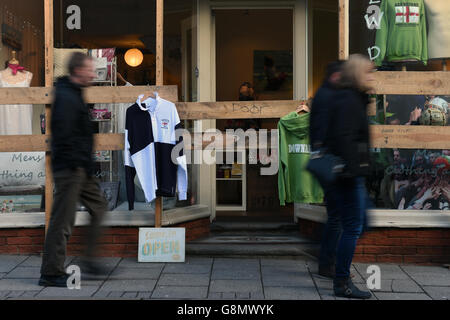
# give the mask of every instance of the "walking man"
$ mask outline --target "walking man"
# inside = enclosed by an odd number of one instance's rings
[[[330,63],[327,67],[326,74],[326,78],[314,97],[311,109],[310,126],[310,142],[312,151],[319,151],[323,146],[327,133],[330,111],[334,102],[336,94],[338,90],[337,86],[340,79],[340,69],[344,61],[336,61]],[[330,189],[323,185],[324,190],[328,219],[324,229],[321,244],[319,263],[319,275],[329,278],[334,278],[335,274],[335,265],[337,245],[342,232],[342,228],[337,209],[337,205],[336,200]]]
[[[91,223],[87,236],[87,251],[81,267],[82,272],[93,273],[102,273],[101,268],[93,262],[96,242],[100,234],[100,224],[107,207],[106,201],[100,191],[99,182],[94,176],[94,164],[92,159],[93,139],[93,132],[89,114],[89,110],[83,99],[82,94],[84,88],[88,87],[96,76],[93,59],[84,54],[75,52],[71,57],[68,64],[69,76],[59,78],[56,85],[55,96],[52,109],[51,123],[52,137],[51,141],[52,165],[55,186],[54,201],[50,220],[46,236],[39,285],[46,286],[66,287],[68,276],[65,271],[64,266],[66,255],[66,246],[75,222],[77,202],[80,201],[88,210],[91,216]]]

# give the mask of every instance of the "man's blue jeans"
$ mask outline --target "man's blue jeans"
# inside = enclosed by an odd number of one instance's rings
[[[334,185],[325,189],[325,198],[327,205],[328,220],[325,226],[321,244],[321,250],[319,260],[319,265],[323,267],[332,267],[336,264],[336,277],[341,278],[345,278],[350,276],[350,268],[357,241],[362,232],[364,224],[366,223],[366,210],[369,206],[369,200],[365,186],[364,178],[356,178],[344,181],[340,181]]]

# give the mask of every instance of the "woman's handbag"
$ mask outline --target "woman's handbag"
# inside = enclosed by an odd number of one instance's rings
[[[319,182],[323,187],[329,186],[335,182],[340,174],[344,171],[345,166],[344,161],[340,158],[329,153],[322,149],[318,151],[312,152],[310,159],[306,167]]]

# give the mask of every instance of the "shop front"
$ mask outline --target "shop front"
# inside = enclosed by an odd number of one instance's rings
[[[371,231],[361,240],[355,259],[367,261],[391,261],[429,263],[449,262],[450,258],[450,216],[447,212],[449,176],[445,174],[448,164],[448,105],[450,90],[450,78],[445,70],[450,46],[443,16],[448,15],[447,4],[436,5],[434,1],[418,1],[421,19],[427,22],[421,31],[423,52],[413,57],[391,61],[388,8],[382,6],[391,1],[324,0],[260,1],[171,0],[139,1],[91,1],[43,0],[24,5],[25,0],[4,1],[1,8],[2,40],[0,56],[7,64],[0,74],[0,210],[0,253],[25,254],[42,252],[45,230],[51,211],[53,185],[51,175],[48,141],[50,134],[49,122],[52,86],[57,77],[66,74],[65,61],[72,52],[81,51],[95,58],[98,78],[86,92],[86,99],[91,106],[92,124],[97,135],[95,151],[96,173],[109,204],[109,211],[105,220],[107,230],[102,240],[102,253],[107,256],[137,256],[138,227],[159,226],[185,226],[187,241],[207,236],[212,221],[285,222],[298,223],[302,235],[317,237],[326,216],[321,192],[289,203],[281,200],[279,190],[278,121],[308,101],[319,88],[328,62],[355,53],[369,55],[378,65],[376,94],[369,112],[373,141],[373,173],[366,183],[375,209],[371,210]],[[188,177],[187,199],[161,198],[148,202],[138,177],[134,182],[136,193],[133,210],[129,210],[124,159],[125,111],[140,95],[154,93],[175,103],[183,125]],[[87,210],[79,204],[75,232],[69,244],[69,254],[81,253],[80,235],[89,219]],[[437,112],[427,121],[425,113],[435,105],[441,106],[443,120],[439,124]],[[416,16],[406,15],[402,24],[418,25]],[[404,12],[394,6],[394,22]],[[253,134],[257,139],[257,147],[250,145]],[[422,115],[417,119],[409,119],[421,109]],[[260,149],[261,141],[266,141],[268,148]],[[243,144],[239,144],[239,133],[243,131]]]

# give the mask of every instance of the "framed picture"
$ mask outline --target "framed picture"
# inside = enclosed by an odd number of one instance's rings
[[[288,50],[280,51],[272,51],[254,50],[254,66],[253,77],[255,93],[260,100],[278,100],[293,99],[293,56],[292,51]]]
[[[120,186],[120,182],[100,182],[100,187],[103,192],[106,199],[108,203],[108,211],[110,211],[114,210],[117,206],[119,191]]]

